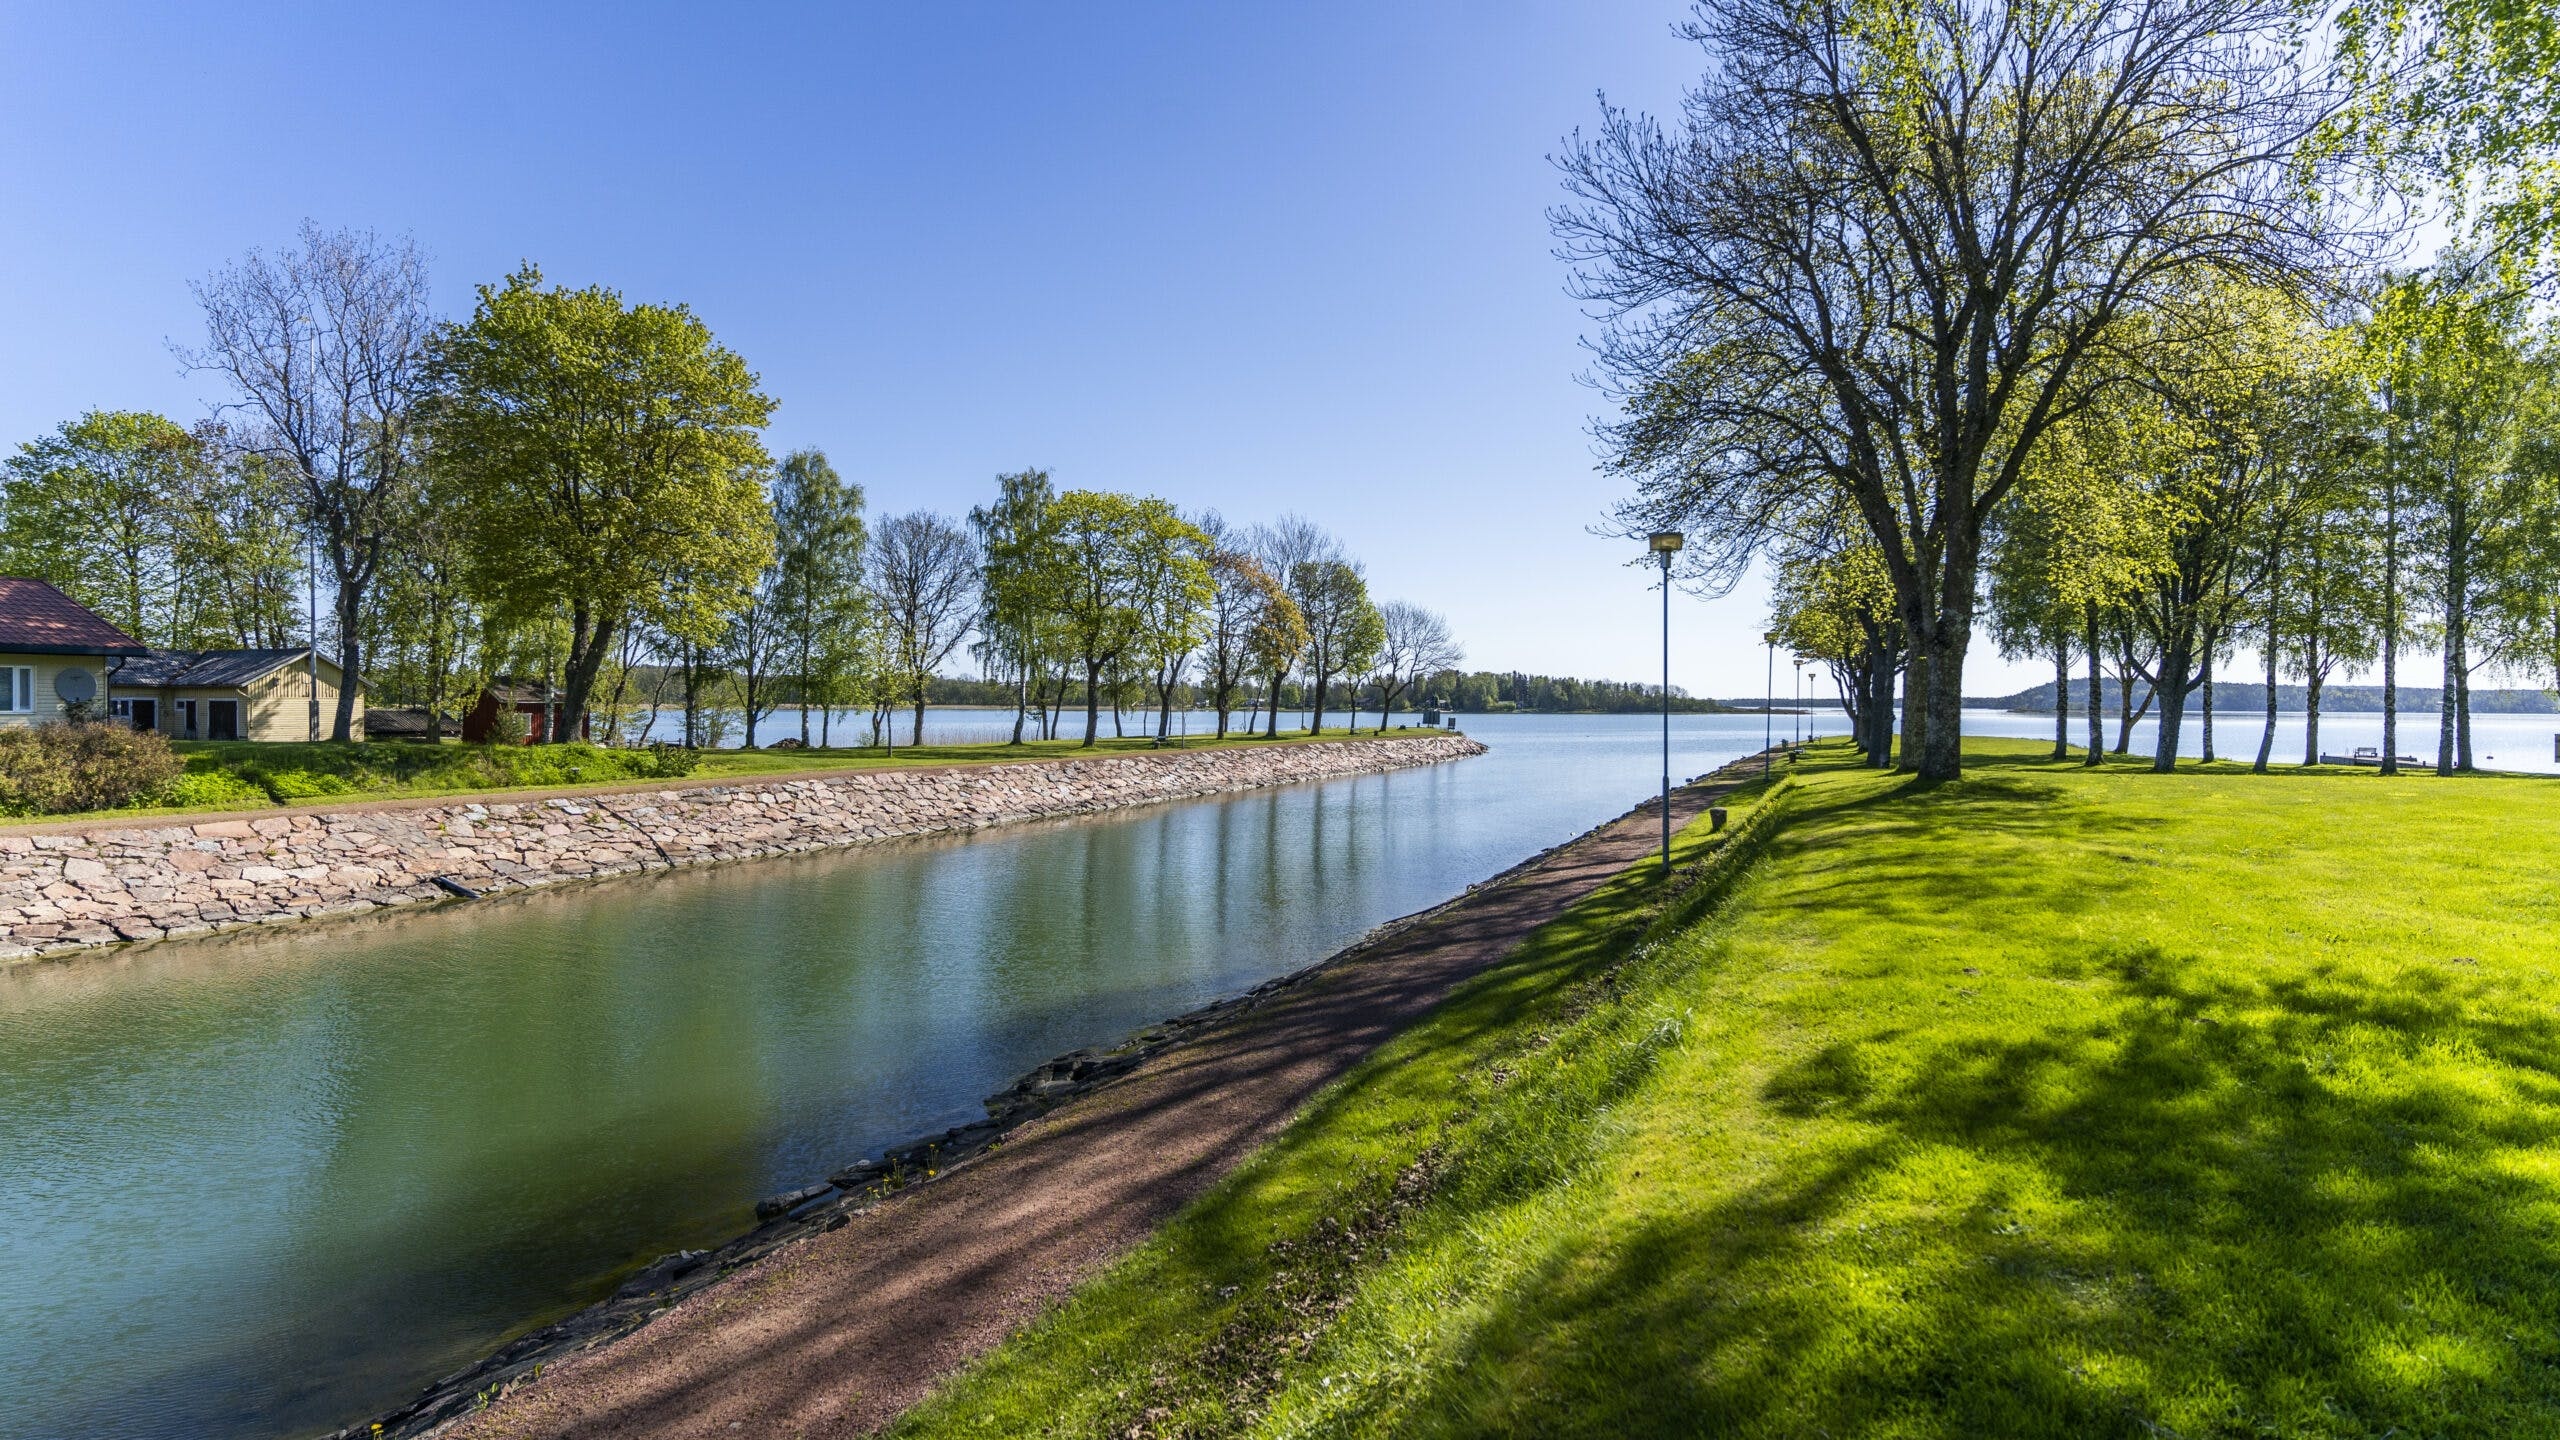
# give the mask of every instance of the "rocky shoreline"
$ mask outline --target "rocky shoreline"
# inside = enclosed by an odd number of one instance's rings
[[[965,831],[1022,820],[1079,815],[1295,782],[1420,766],[1482,753],[1485,746],[1460,734],[1429,733],[914,769],[886,769],[512,800],[485,797],[122,827],[0,832],[0,964],[93,948],[429,903],[619,874],[863,844],[899,837]]]
[[[892,1147],[798,1188],[756,1202],[757,1226],[716,1249],[672,1252],[643,1267],[606,1299],[510,1342],[472,1366],[435,1382],[407,1406],[332,1433],[327,1440],[411,1440],[428,1436],[568,1357],[626,1337],[691,1295],[780,1250],[836,1229],[900,1192],[943,1178],[994,1152],[1011,1132],[1075,1099],[1118,1082],[1156,1056],[1255,1009],[1459,905],[1476,893],[1530,869],[1587,838],[1588,831],[1528,857],[1445,902],[1378,925],[1343,950],[1245,992],[1144,1027],[1110,1046],[1073,1050],[1031,1069],[985,1100],[986,1119]]]

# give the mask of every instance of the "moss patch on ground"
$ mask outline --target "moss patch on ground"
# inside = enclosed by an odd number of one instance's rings
[[[2560,783],[2051,764],[2042,745],[1985,741],[1963,781],[1927,787],[1821,747],[1730,861],[1694,826],[1682,856],[1730,868],[1765,834],[1766,850],[1716,907],[1719,885],[1660,913],[1659,882],[1631,871],[1314,1103],[1291,1130],[1155,1239],[902,1422],[900,1436],[2426,1436],[2560,1434]]]

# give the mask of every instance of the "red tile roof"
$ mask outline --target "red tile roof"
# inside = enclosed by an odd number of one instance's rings
[[[42,579],[0,576],[0,652],[92,654],[140,654],[144,648],[130,636]]]

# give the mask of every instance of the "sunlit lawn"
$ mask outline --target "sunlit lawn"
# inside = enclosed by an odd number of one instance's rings
[[[1287,1135],[1151,1245],[910,1419],[900,1434],[2414,1436],[2560,1434],[2560,783],[2056,767],[2029,745],[1986,742],[1964,781],[1938,787],[1810,762],[1763,861],[1719,915],[1642,947],[1647,882],[1622,880],[1328,1094]]]

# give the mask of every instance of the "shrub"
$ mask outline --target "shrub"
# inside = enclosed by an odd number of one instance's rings
[[[224,769],[197,770],[192,767],[164,787],[155,798],[155,803],[185,807],[221,806],[228,808],[247,808],[267,805],[272,798],[269,792]]]
[[[163,791],[182,773],[182,763],[161,735],[108,724],[48,724],[0,731],[0,812],[23,815],[68,813],[123,808]]]
[[[699,763],[700,755],[697,750],[664,742],[653,742],[646,748],[647,766],[641,773],[644,778],[680,778],[693,772]]]

